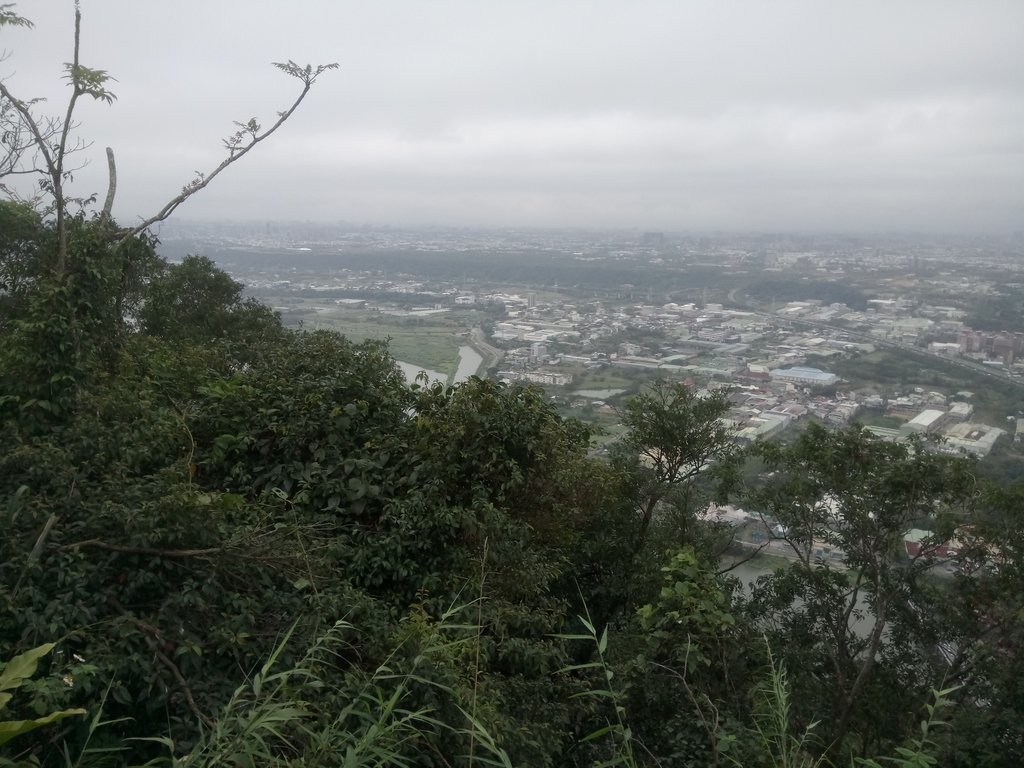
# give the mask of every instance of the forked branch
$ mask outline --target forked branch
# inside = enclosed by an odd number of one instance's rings
[[[72,171],[67,165],[67,156],[87,145],[73,142],[72,134],[77,125],[73,119],[78,100],[84,95],[111,104],[116,97],[106,86],[113,78],[104,70],[83,66],[80,61],[81,13],[76,1],[72,62],[65,64],[65,77],[73,89],[62,118],[39,118],[32,109],[40,99],[22,100],[15,97],[0,79],[0,137],[6,149],[6,157],[0,161],[0,177],[17,174],[38,173],[45,177],[39,188],[51,197],[58,243],[54,272],[59,279],[63,276],[67,259],[67,208],[72,199],[67,196],[63,183],[70,179]],[[223,171],[277,131],[292,115],[302,102],[317,79],[326,71],[339,68],[337,63],[302,66],[290,60],[283,63],[275,62],[274,66],[302,83],[301,91],[285,111],[277,113],[277,119],[265,130],[255,118],[236,124],[238,130],[224,141],[228,156],[210,172],[201,172],[155,214],[133,227],[116,231],[113,237],[120,243],[142,233],[153,224],[165,220],[186,200],[207,186]],[[13,12],[13,3],[0,3],[0,27],[11,26],[32,27],[31,22]],[[110,181],[101,216],[109,219],[116,189],[116,173],[112,151],[107,149]],[[22,167],[22,156],[31,149],[36,153],[35,168]],[[6,187],[0,186],[0,190],[13,194]]]
[[[73,115],[79,97],[84,95],[110,103],[116,98],[105,86],[112,78],[104,71],[82,66],[80,62],[81,12],[76,1],[73,52],[72,62],[65,64],[66,76],[72,89],[62,122],[39,120],[32,114],[31,107],[40,100],[23,101],[15,97],[0,80],[0,95],[17,113],[21,123],[27,131],[44,165],[43,171],[48,178],[49,191],[52,196],[58,242],[57,257],[54,269],[58,277],[63,275],[67,257],[67,227],[65,223],[68,203],[63,184],[70,172],[65,163],[68,156],[82,145],[69,146],[69,139],[74,128]],[[11,4],[2,4],[0,8],[0,26],[15,26],[32,27],[31,23],[13,13]],[[21,145],[14,139],[18,157],[28,145]]]

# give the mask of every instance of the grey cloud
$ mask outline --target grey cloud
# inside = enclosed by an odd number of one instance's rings
[[[339,60],[343,68],[324,80],[283,132],[181,211],[192,217],[314,218],[450,224],[659,226],[664,228],[1019,229],[1024,218],[1024,49],[1017,38],[1024,27],[1024,4],[1017,2],[811,2],[515,2],[298,2],[287,8],[260,0],[220,2],[183,0],[170,6],[118,0],[84,1],[83,61],[114,72],[119,100],[113,108],[89,104],[82,112],[84,134],[116,148],[123,174],[118,213],[127,219],[159,205],[197,170],[216,163],[218,146],[234,120],[258,114],[268,120],[290,100],[291,84],[268,68],[271,59]],[[36,31],[11,33],[2,45],[15,53],[0,71],[18,70],[11,87],[60,99],[59,65],[68,55],[71,2],[20,5],[38,24]],[[103,188],[102,166],[83,172],[81,185]]]

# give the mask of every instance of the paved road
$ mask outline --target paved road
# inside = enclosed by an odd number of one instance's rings
[[[484,359],[481,369],[485,370],[497,364],[503,356],[503,351],[491,345],[487,342],[485,334],[481,328],[477,327],[471,330],[469,338],[471,344]]]

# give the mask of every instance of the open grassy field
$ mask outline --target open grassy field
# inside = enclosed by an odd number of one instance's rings
[[[656,372],[637,369],[609,367],[585,369],[581,366],[573,370],[574,378],[571,389],[625,389],[634,391],[645,383],[662,375]]]
[[[896,391],[906,392],[918,387],[927,390],[935,390],[950,395],[960,391],[969,391],[975,394],[971,401],[975,406],[975,420],[1001,427],[1007,415],[1015,415],[1024,405],[1024,390],[1010,383],[1000,381],[964,368],[944,363],[941,359],[929,359],[922,355],[907,355],[888,350],[880,350],[875,352],[825,364],[828,368],[849,381],[853,388],[890,395]]]
[[[467,343],[468,332],[484,318],[472,310],[461,310],[419,315],[401,314],[388,314],[373,310],[348,308],[339,306],[330,301],[292,298],[287,304],[274,302],[282,312],[282,319],[289,327],[302,327],[310,330],[323,328],[338,331],[355,340],[370,339],[389,342],[390,353],[397,359],[443,373],[453,373],[458,366],[458,348]]]
[[[863,411],[858,414],[856,418],[858,422],[866,426],[882,427],[892,429],[899,429],[907,420],[897,417],[885,415],[877,411]]]

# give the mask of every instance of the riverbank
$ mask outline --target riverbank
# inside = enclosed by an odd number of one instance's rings
[[[422,372],[428,376],[428,385],[440,382],[449,385],[458,384],[479,373],[484,365],[485,359],[472,345],[461,345],[458,351],[458,363],[454,372],[449,374],[425,368],[400,360],[395,361],[409,384],[413,383]]]
[[[503,350],[496,348],[488,343],[484,332],[480,327],[475,327],[470,331],[468,339],[470,344],[483,359],[480,366],[480,370],[483,371],[497,366],[504,354]]]

